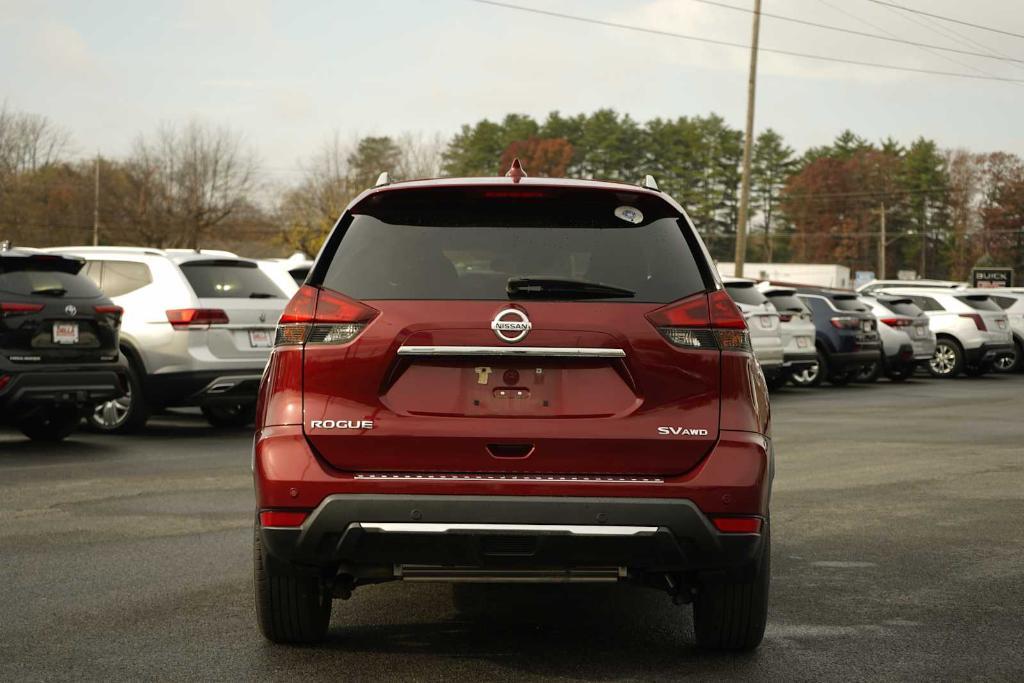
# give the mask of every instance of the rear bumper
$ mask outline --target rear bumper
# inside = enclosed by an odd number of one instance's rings
[[[262,540],[269,555],[292,566],[339,569],[350,576],[383,578],[422,575],[431,571],[450,576],[452,570],[586,570],[626,568],[631,571],[666,572],[727,568],[741,565],[754,558],[761,541],[761,534],[725,534],[717,532],[706,516],[688,499],[671,499],[510,496],[455,496],[333,495],[322,502],[301,528],[261,528]]]
[[[0,391],[0,407],[6,412],[43,405],[62,404],[91,405],[124,395],[126,383],[124,362],[115,363],[107,363],[101,366],[94,365],[62,367],[58,369],[34,368],[28,371],[12,372],[0,369],[0,374],[7,374],[12,377]]]
[[[979,364],[992,363],[1004,357],[1011,356],[1016,352],[1013,343],[984,343],[977,347],[972,349],[965,349],[965,359],[968,364],[974,365]]]
[[[188,372],[149,375],[144,379],[146,394],[157,404],[170,406],[201,405],[220,402],[231,403],[255,402],[262,373],[262,368],[250,368],[245,370]]]
[[[895,353],[886,356],[885,363],[887,369],[899,369],[908,366],[915,365],[920,359],[915,357],[914,347],[910,343],[900,345]]]
[[[309,511],[302,528],[264,528],[259,531],[270,559],[283,566],[317,572],[341,572],[362,577],[395,578],[395,567],[564,569],[610,567],[660,573],[735,567],[752,558],[760,546],[761,534],[719,533],[709,519],[715,516],[767,516],[773,472],[771,441],[755,433],[723,431],[713,451],[689,473],[667,476],[462,475],[419,473],[352,473],[335,471],[312,454],[299,426],[266,427],[256,435],[253,461],[258,508]],[[567,530],[521,529],[510,531],[477,528],[492,524],[584,527],[578,534]],[[406,524],[471,525],[469,529],[405,528]],[[593,528],[641,527],[638,533],[595,533]],[[382,530],[373,524],[403,524],[399,530]]]
[[[842,369],[874,363],[879,360],[880,345],[875,344],[875,348],[850,352],[843,352],[831,354],[828,359],[829,364],[835,369]]]

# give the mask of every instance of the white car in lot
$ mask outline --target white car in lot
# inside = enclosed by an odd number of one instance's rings
[[[859,299],[869,307],[878,320],[878,329],[882,344],[881,361],[873,367],[862,372],[857,378],[863,381],[873,381],[883,374],[893,381],[902,381],[910,378],[919,365],[926,366],[934,356],[937,335],[931,330],[929,318],[909,297],[889,295],[880,290],[871,295],[862,295]]]
[[[1014,354],[1013,358],[1005,357],[996,364],[997,369],[1004,372],[1012,372],[1024,369],[1024,288],[1015,288],[1007,290],[997,289],[988,291],[992,300],[1004,310],[1007,315],[1012,334],[1014,346]]]
[[[744,279],[724,277],[723,283],[727,292],[736,304],[746,320],[755,357],[760,365],[768,386],[773,389],[782,386],[788,378],[788,374],[784,371],[785,353],[781,334],[779,314],[766,297],[757,287],[756,281]]]
[[[129,391],[124,397],[99,405],[89,419],[94,428],[112,433],[140,429],[153,411],[167,407],[198,406],[211,424],[222,427],[246,424],[253,415],[259,382],[273,344],[276,324],[289,297],[255,262],[225,251],[115,247],[68,247],[47,250],[55,253],[74,254],[88,261],[82,273],[94,281],[124,311],[119,344],[129,363]]]
[[[910,288],[947,289],[954,289],[966,287],[966,283],[962,282],[943,280],[929,280],[925,279],[913,280],[895,280],[887,279],[883,280],[877,279],[869,282],[856,288],[857,293],[863,295],[870,295],[880,290],[894,288],[902,288],[906,289]]]
[[[990,296],[991,290],[958,289],[890,288],[878,292],[908,298],[928,315],[931,330],[936,334],[935,351],[928,367],[933,376],[944,378],[955,377],[962,373],[972,376],[979,376],[991,371],[999,361],[1014,354],[1013,341],[1007,314]]]
[[[786,380],[793,375],[813,370],[817,365],[817,354],[815,344],[816,332],[812,313],[797,295],[795,289],[772,284],[768,282],[761,282],[758,287],[778,313],[780,320],[780,332],[784,355],[783,370]]]

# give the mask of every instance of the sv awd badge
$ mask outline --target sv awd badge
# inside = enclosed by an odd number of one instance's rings
[[[700,429],[666,426],[656,428],[659,435],[673,435],[696,436],[706,436],[709,434],[709,430],[705,429]]]
[[[347,420],[312,420],[310,423],[310,429],[345,429],[366,430],[374,428],[374,422],[370,420],[353,421]]]

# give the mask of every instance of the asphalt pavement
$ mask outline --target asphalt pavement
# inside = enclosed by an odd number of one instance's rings
[[[336,601],[329,643],[315,648],[282,647],[265,643],[254,625],[251,574],[252,496],[248,431],[212,430],[197,414],[156,417],[144,434],[124,438],[80,433],[58,446],[33,444],[12,431],[0,431],[0,681],[83,679],[243,680],[545,679],[1000,680],[1024,680],[1024,375],[808,389],[785,389],[773,399],[777,468],[773,509],[773,580],[768,632],[760,650],[740,656],[703,654],[694,648],[689,607],[675,607],[663,593],[626,586],[461,586],[394,583],[358,589],[350,601]]]

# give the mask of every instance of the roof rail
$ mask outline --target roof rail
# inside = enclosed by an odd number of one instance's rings
[[[379,187],[389,185],[391,181],[388,171],[381,172],[376,181],[374,187]]]
[[[640,184],[641,187],[652,190],[657,191],[661,191],[653,175],[647,174],[644,178]]]
[[[167,252],[162,249],[150,247],[122,246],[107,246],[71,245],[73,246],[51,247],[44,249],[48,252],[96,253],[105,252],[127,254],[143,254],[159,256],[166,256]]]

